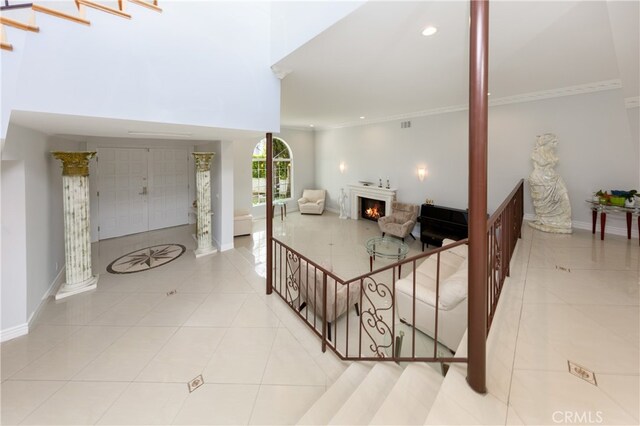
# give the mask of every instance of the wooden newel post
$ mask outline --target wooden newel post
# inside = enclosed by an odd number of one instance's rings
[[[266,136],[266,218],[266,250],[266,265],[267,269],[266,278],[266,294],[271,294],[273,290],[273,240],[272,242],[273,233],[273,152],[272,133],[267,133]]]
[[[487,251],[487,146],[488,114],[488,66],[489,4],[488,0],[471,0],[470,11],[470,32],[469,117],[469,242],[468,325],[468,364],[467,381],[472,389],[480,393],[486,393],[486,347],[487,325],[487,282],[488,278]]]

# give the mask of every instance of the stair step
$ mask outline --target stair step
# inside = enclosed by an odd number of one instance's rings
[[[402,373],[402,368],[394,363],[388,362],[380,362],[374,366],[364,379],[329,422],[329,424],[340,425],[364,425],[368,424],[391,390]]]
[[[442,384],[444,377],[429,365],[421,363],[411,363],[406,368],[369,424],[375,425],[423,425]]]
[[[299,425],[326,425],[364,379],[371,370],[371,366],[363,363],[355,362],[350,365],[304,415],[298,422]]]

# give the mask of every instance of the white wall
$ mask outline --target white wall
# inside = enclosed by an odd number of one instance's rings
[[[38,14],[36,20],[42,32],[19,35],[16,29],[7,29],[11,39],[18,41],[20,37],[26,37],[24,46],[16,46],[17,52],[2,52],[2,86],[12,90],[3,91],[0,137],[5,137],[8,110],[19,110],[157,122],[198,125],[223,128],[272,131],[279,127],[280,98],[280,82],[270,70],[270,4],[266,2],[224,1],[163,1],[163,13],[158,13],[127,3],[128,10],[134,16],[130,21],[90,9],[86,11],[92,26],[77,25],[48,15]],[[74,3],[68,2],[47,2],[47,6],[58,8]]]
[[[490,212],[497,208],[519,179],[528,177],[532,169],[530,154],[534,146],[536,135],[548,132],[556,133],[559,141],[558,154],[560,159],[557,169],[567,184],[571,200],[574,222],[590,229],[591,213],[584,201],[599,189],[630,189],[640,187],[638,158],[639,154],[638,139],[631,136],[628,116],[620,90],[608,91],[523,103],[491,107],[489,115],[489,183],[488,205]],[[377,181],[379,177],[390,178],[391,186],[398,188],[398,199],[405,202],[422,203],[427,198],[434,199],[437,204],[460,208],[467,208],[468,133],[467,111],[416,118],[412,119],[412,128],[402,130],[398,121],[316,132],[316,184],[329,190],[329,206],[337,210],[337,197],[340,187],[362,180]],[[608,229],[627,227],[622,218],[610,215]],[[426,166],[429,173],[423,183],[417,179],[418,166]],[[533,213],[527,185],[525,185],[525,213]],[[339,164],[342,160],[346,163],[346,172],[340,175]]]
[[[274,1],[271,5],[271,60],[274,64],[308,41],[355,10],[366,2],[362,1]]]
[[[3,278],[2,283],[3,301],[11,306],[3,306],[3,320],[2,329],[26,323],[52,288],[64,266],[64,248],[62,198],[62,172],[60,162],[51,156],[51,150],[78,150],[78,143],[49,137],[45,134],[18,126],[11,125],[7,134],[7,140],[3,153],[2,184],[3,188],[2,217],[3,248],[2,252]]]
[[[0,264],[2,265],[1,306],[1,322],[0,327],[2,340],[13,337],[10,334],[12,330],[18,335],[25,334],[27,330],[27,282],[26,259],[26,225],[25,202],[25,171],[24,162],[19,160],[3,160],[1,173],[2,197],[2,256]]]
[[[298,211],[297,201],[300,197],[304,189],[315,188],[315,171],[316,163],[314,159],[315,152],[314,147],[314,132],[305,130],[282,128],[281,132],[273,135],[285,141],[291,149],[293,162],[292,169],[293,178],[292,197],[287,203],[287,211]],[[252,186],[251,174],[252,170],[252,152],[259,140],[241,140],[233,142],[234,169],[234,182],[233,180],[235,210],[249,210],[255,219],[265,217],[265,209],[264,205],[253,207],[251,198]]]

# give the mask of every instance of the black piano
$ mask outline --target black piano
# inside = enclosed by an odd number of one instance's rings
[[[446,207],[427,204],[422,204],[420,215],[418,218],[420,225],[420,234],[423,252],[425,244],[434,246],[441,247],[445,238],[456,240],[464,239],[468,237],[468,211]]]

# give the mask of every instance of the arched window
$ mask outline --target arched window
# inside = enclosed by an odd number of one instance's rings
[[[292,169],[292,157],[290,147],[281,139],[277,138],[273,138],[273,159],[274,185],[273,200],[283,200],[291,198],[293,180]],[[262,139],[254,148],[252,159],[252,205],[255,206],[266,203],[266,139]]]

